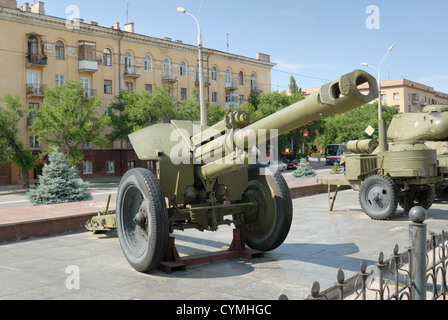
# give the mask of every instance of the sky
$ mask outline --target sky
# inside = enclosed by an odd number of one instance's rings
[[[362,61],[378,68],[390,45],[395,46],[381,65],[381,80],[403,78],[429,85],[437,91],[448,93],[447,25],[448,0],[341,0],[337,1],[325,0],[204,0],[200,16],[200,23],[204,47],[253,58],[257,52],[269,54],[272,62],[276,63],[271,72],[272,91],[287,90],[291,74],[301,88],[318,87],[355,69],[363,69],[377,78],[377,71],[370,67],[361,66]],[[126,22],[134,22],[136,33],[158,38],[167,37],[197,46],[197,27],[193,18],[176,10],[180,5],[197,18],[202,0],[48,0],[44,0],[46,15],[67,18],[74,13],[66,9],[73,5],[79,8],[80,18],[86,22],[97,21],[99,25],[109,27],[119,21],[122,28]],[[18,0],[18,7],[23,4]]]

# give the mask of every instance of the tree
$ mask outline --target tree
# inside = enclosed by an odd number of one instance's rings
[[[179,105],[176,111],[176,119],[185,120],[200,121],[200,109],[199,94],[199,90],[194,89],[192,93],[192,98],[182,101]],[[227,112],[227,110],[223,108],[216,104],[207,102],[206,104],[207,114],[207,122],[208,126],[212,126],[223,119]]]
[[[21,169],[23,178],[23,188],[25,189],[29,188],[29,179],[28,172],[36,166],[36,159],[31,150],[25,150],[22,142],[19,140],[18,135],[19,130],[18,125],[23,117],[24,113],[23,107],[20,102],[20,96],[14,97],[10,95],[6,95],[0,101],[6,103],[5,107],[0,107],[0,163],[3,162],[14,163],[17,167]]]
[[[140,91],[134,90],[128,92],[122,91],[115,98],[113,102],[110,106],[110,114],[113,131],[111,135],[111,140],[121,139],[126,139],[129,134],[152,124],[160,122],[168,122],[176,117],[176,112],[177,106],[174,98],[170,95],[168,87],[162,87],[154,86],[151,93],[144,89]]]
[[[377,103],[367,104],[359,108],[354,109],[342,114],[337,114],[323,120],[325,124],[316,140],[316,143],[320,149],[324,149],[327,144],[345,142],[353,140],[372,138],[378,139],[378,134],[376,133],[370,137],[365,133],[365,129],[370,125],[375,128],[378,128],[378,119],[377,115],[378,105]],[[398,113],[398,108],[395,106],[382,106],[383,111],[382,116],[386,121],[387,125],[389,125],[394,115]]]
[[[298,168],[292,173],[295,178],[313,177],[316,176],[316,173],[314,169],[310,166],[308,161],[304,158],[300,159],[300,160]]]
[[[99,112],[99,107],[101,104],[101,97],[86,96],[86,92],[81,82],[73,81],[68,81],[62,86],[57,86],[52,89],[48,87],[45,91],[45,101],[40,108],[35,111],[35,116],[32,122],[32,128],[34,132],[38,134],[40,143],[46,147],[48,151],[51,146],[55,146],[67,152],[67,160],[71,165],[76,166],[82,163],[84,156],[82,150],[84,145],[91,144],[103,148],[109,144],[109,140],[104,133],[105,129],[110,122],[109,116]]]
[[[87,190],[87,183],[80,181],[76,174],[76,168],[68,164],[63,153],[56,150],[53,150],[49,156],[49,163],[43,166],[43,174],[39,177],[40,181],[39,186],[35,189],[31,190],[27,193],[27,197],[33,204],[38,205],[61,203],[77,201],[91,200],[92,198],[91,194]]]
[[[289,90],[291,94],[295,94],[299,93],[299,89],[294,77],[291,74],[290,79]]]

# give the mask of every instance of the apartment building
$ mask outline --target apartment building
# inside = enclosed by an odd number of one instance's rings
[[[436,91],[432,87],[413,81],[405,79],[395,79],[391,80],[381,80],[381,100],[383,104],[390,106],[397,106],[400,113],[420,112],[426,105],[439,104],[448,104],[448,94]],[[303,89],[304,94],[309,95],[319,88],[309,88],[307,89]],[[367,93],[368,88],[363,84],[360,88],[361,92]]]
[[[441,104],[448,104],[448,94],[436,91],[432,87],[416,82],[405,79],[396,79],[392,80],[387,80],[381,81],[381,102],[389,106],[397,106],[400,113],[420,112],[426,105]]]
[[[193,89],[199,87],[197,46],[166,38],[162,39],[140,34],[134,33],[134,23],[127,23],[121,28],[118,22],[110,27],[104,27],[93,21],[85,22],[81,19],[70,20],[46,15],[44,2],[25,3],[18,9],[16,0],[0,0],[0,97],[8,93],[21,96],[23,105],[30,109],[37,108],[44,102],[44,88],[62,84],[69,80],[77,80],[83,83],[86,98],[92,95],[102,97],[102,109],[105,110],[121,90],[152,90],[153,86],[168,86],[173,97],[182,100],[189,99]],[[271,70],[274,65],[267,54],[257,53],[255,59],[212,49],[203,48],[204,63],[205,95],[207,101],[218,104],[224,108],[233,103],[237,105],[248,98],[253,90],[269,92],[271,87]],[[79,172],[83,178],[96,177],[121,176],[126,170],[136,166],[149,165],[140,163],[127,141],[114,141],[109,150],[99,150],[85,146],[85,162]],[[21,139],[28,148],[39,151],[41,146],[30,130],[30,117],[25,117],[19,125]],[[20,172],[16,168],[3,164],[0,168],[0,183],[21,183]],[[32,182],[39,173],[39,167],[30,176]]]

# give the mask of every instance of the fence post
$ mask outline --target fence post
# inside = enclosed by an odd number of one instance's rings
[[[427,216],[426,211],[423,207],[415,206],[409,212],[409,219],[413,222],[409,226],[409,238],[411,249],[410,265],[411,287],[411,300],[426,300],[426,224],[424,222]]]

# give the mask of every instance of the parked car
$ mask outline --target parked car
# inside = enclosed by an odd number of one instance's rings
[[[291,161],[289,164],[288,162],[287,169],[289,170],[293,170],[297,169],[297,168],[299,165],[299,160],[295,160]]]
[[[286,170],[286,166],[287,167],[285,163],[281,161],[275,161],[271,163],[270,166],[277,169],[277,171],[282,171]]]

